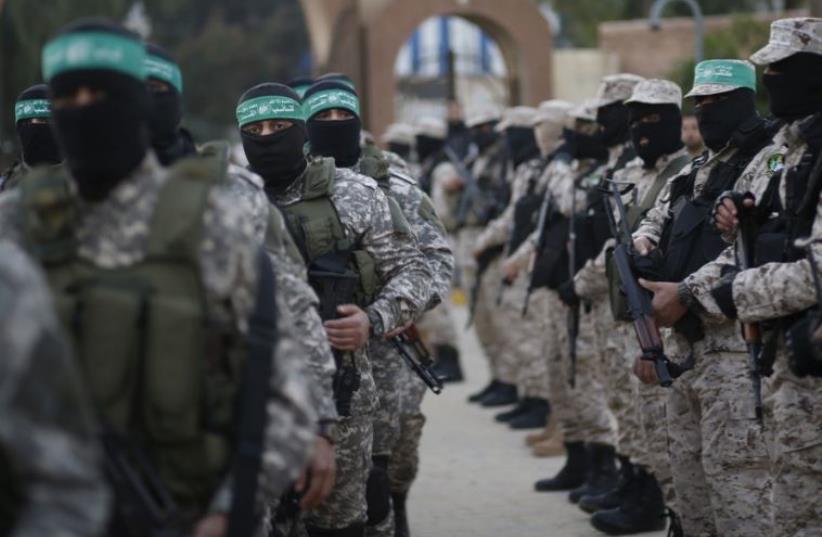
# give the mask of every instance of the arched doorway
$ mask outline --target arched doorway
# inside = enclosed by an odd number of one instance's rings
[[[417,27],[431,16],[457,16],[476,24],[498,44],[508,70],[508,88],[511,104],[536,104],[551,96],[552,59],[551,32],[536,3],[531,0],[302,0],[317,66],[321,70],[340,70],[349,73],[357,82],[365,101],[365,121],[371,132],[380,133],[394,119],[395,62],[400,50]]]
[[[398,55],[394,69],[397,86],[394,101],[395,120],[407,123],[414,123],[424,116],[447,117],[448,101],[454,100],[460,104],[464,113],[468,115],[482,108],[502,109],[510,104],[509,70],[498,44],[476,25],[460,17],[431,17],[415,30]]]

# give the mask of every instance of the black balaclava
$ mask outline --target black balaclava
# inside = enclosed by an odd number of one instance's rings
[[[425,162],[427,159],[436,154],[443,149],[445,142],[443,139],[420,134],[415,136],[415,141],[417,156],[420,163]]]
[[[306,91],[303,101],[306,107],[308,134],[312,154],[328,157],[333,157],[337,166],[343,168],[351,167],[357,164],[361,155],[361,146],[360,142],[361,124],[358,105],[348,107],[338,98],[346,96],[349,103],[358,101],[356,91],[345,83],[331,80],[316,83]],[[323,111],[334,108],[346,109],[354,117],[344,120],[323,120],[317,119],[317,115]],[[339,106],[324,105],[312,106],[312,103],[317,102],[321,99],[325,102],[324,95],[329,95],[338,102]]]
[[[404,160],[408,161],[411,156],[411,145],[406,143],[394,142],[388,142],[388,150],[398,155]]]
[[[152,107],[149,119],[149,124],[151,135],[151,145],[163,165],[168,165],[193,149],[189,145],[185,136],[180,134],[180,125],[183,115],[181,90],[182,84],[178,66],[168,52],[155,44],[146,44],[148,59],[153,62],[166,64],[162,74],[153,74],[150,69],[146,76],[165,82],[170,88],[166,91],[153,91],[149,88],[149,95]],[[176,75],[177,81],[171,81]]]
[[[628,124],[629,114],[627,106],[621,102],[616,102],[602,107],[597,110],[597,122],[601,127],[600,136],[603,142],[606,147],[612,147],[628,141],[629,137],[629,126]]]
[[[570,142],[566,143],[573,157],[579,159],[588,159],[603,160],[607,158],[608,154],[607,148],[603,142],[600,134],[591,134],[583,133],[575,130],[573,131],[564,131],[563,137],[570,138]]]
[[[470,128],[470,131],[472,140],[477,146],[480,152],[482,152],[496,142],[498,135],[494,128],[498,122],[495,120],[476,125]]]
[[[705,144],[708,148],[715,152],[719,151],[727,145],[735,131],[744,123],[751,118],[757,115],[755,104],[754,92],[748,88],[741,88],[719,95],[719,100],[704,104],[697,104],[695,112],[701,134]]]
[[[630,117],[630,127],[631,137],[636,153],[643,161],[645,168],[653,168],[660,157],[674,152],[682,148],[681,133],[682,118],[680,108],[673,104],[651,104],[638,103],[629,105]],[[659,121],[650,123],[640,122],[641,118],[655,114],[659,114]],[[643,146],[639,143],[642,138],[647,138],[649,142]]]
[[[22,159],[25,164],[32,167],[39,165],[53,165],[61,162],[62,158],[50,124],[50,108],[47,104],[48,96],[48,86],[44,84],[38,84],[25,90],[18,96],[15,107],[16,115],[16,130],[21,147]],[[49,119],[44,123],[31,123],[34,117]],[[20,114],[16,112],[20,107]]]
[[[540,155],[533,127],[525,127],[513,126],[505,129],[505,141],[508,154],[515,168],[521,164]]]
[[[244,103],[265,97],[285,98],[288,103],[293,101],[296,112],[290,117],[259,116],[260,120],[267,119],[280,119],[290,121],[294,124],[288,129],[269,135],[259,135],[247,133],[242,130],[244,123],[240,123],[242,144],[251,169],[263,178],[267,192],[277,194],[288,188],[303,172],[307,165],[304,151],[304,147],[308,139],[306,127],[302,114],[299,95],[287,86],[273,83],[264,83],[253,87],[245,92],[241,97],[238,104],[238,117]]]
[[[768,89],[770,110],[775,117],[790,121],[822,111],[822,56],[811,53],[797,53],[783,60],[771,64],[772,73],[764,73],[763,78],[763,84]]]
[[[88,201],[101,201],[116,186],[139,166],[148,151],[149,141],[148,119],[150,107],[142,66],[136,66],[137,61],[144,62],[145,50],[138,36],[107,19],[91,18],[78,21],[68,26],[44,48],[44,70],[53,99],[73,95],[80,87],[87,87],[96,92],[103,92],[100,99],[84,106],[52,110],[53,122],[56,139],[81,196]],[[86,33],[108,34],[114,42],[119,42],[128,52],[117,56],[116,65],[83,62],[74,57],[70,65],[65,59],[66,46],[81,50],[94,49],[94,45],[84,39]],[[75,45],[66,44],[75,40]]]

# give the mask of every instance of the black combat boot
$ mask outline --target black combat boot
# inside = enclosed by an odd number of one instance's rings
[[[595,495],[585,495],[579,501],[579,505],[582,510],[590,514],[600,511],[608,510],[618,507],[621,503],[624,496],[633,485],[635,481],[635,468],[627,456],[616,455],[620,462],[619,476],[616,487],[604,493]]]
[[[480,402],[481,406],[486,407],[497,407],[515,404],[518,399],[516,386],[509,384],[499,382],[496,388],[483,397]]]
[[[519,414],[508,422],[511,429],[519,430],[546,428],[550,411],[550,406],[547,400],[540,398],[527,398],[530,402],[530,404],[525,412]]]
[[[460,382],[464,380],[462,369],[460,363],[458,350],[450,345],[440,345],[435,347],[436,363],[433,369],[435,375],[444,383],[453,382]]]
[[[469,402],[478,403],[487,395],[496,388],[500,381],[495,380],[491,380],[483,389],[469,396],[468,399]]]
[[[394,537],[410,537],[410,531],[407,518],[406,503],[407,493],[393,493],[392,495],[395,529]]]
[[[569,493],[569,500],[573,503],[577,503],[583,496],[602,494],[616,487],[617,479],[617,471],[615,461],[615,450],[613,446],[605,444],[593,443],[589,443],[587,446],[589,454],[590,468],[586,482]]]
[[[583,442],[566,442],[565,445],[567,456],[564,466],[554,478],[548,478],[535,482],[535,490],[541,492],[552,492],[572,490],[585,482],[587,475],[589,463],[588,460],[588,453]]]
[[[531,404],[530,398],[522,398],[514,408],[495,415],[495,421],[503,423],[507,422],[528,411]]]
[[[665,530],[665,507],[662,490],[654,477],[643,468],[637,466],[636,475],[636,484],[633,488],[632,493],[626,495],[619,507],[609,510],[596,512],[591,519],[591,523],[596,529],[609,535],[629,535],[646,532]]]

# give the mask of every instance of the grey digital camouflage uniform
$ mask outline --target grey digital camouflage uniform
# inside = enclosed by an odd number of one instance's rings
[[[390,343],[380,339],[372,340],[370,346],[371,356],[377,356],[379,360],[374,362],[374,373],[381,405],[374,423],[374,438],[373,455],[390,455],[389,470],[406,475],[416,471],[407,468],[416,468],[418,459],[417,453],[424,421],[420,406],[426,388],[423,382],[414,374],[408,375],[409,370]],[[395,202],[402,212],[433,277],[431,281],[432,294],[428,306],[437,305],[448,298],[454,267],[454,260],[444,227],[435,213],[431,200],[418,186],[415,180],[406,175],[392,163],[387,183],[380,185],[389,198]],[[369,535],[393,535],[394,525],[392,512],[388,517],[374,528],[369,528]]]
[[[674,330],[664,330],[664,343],[669,357],[682,363],[691,351],[694,358],[694,368],[677,379],[668,395],[667,415],[672,475],[680,506],[679,513],[686,533],[697,535],[766,535],[770,527],[769,517],[763,517],[761,513],[770,511],[770,484],[767,437],[756,422],[747,367],[747,351],[736,324],[726,319],[712,318],[702,315],[705,338],[694,344],[692,350],[686,340]],[[644,237],[658,245],[670,213],[670,182],[635,231],[634,238]],[[704,189],[710,173],[719,163],[727,162],[738,150],[730,145],[717,153],[711,152],[696,174],[694,181],[694,196],[698,196]],[[690,174],[694,164],[690,163],[680,172],[679,176]]]
[[[255,301],[256,273],[253,225],[223,184],[211,189],[204,216],[200,253],[204,293],[209,314],[217,321],[233,326],[243,334],[248,333],[248,320]],[[76,233],[78,256],[100,268],[125,267],[142,260],[146,254],[150,221],[161,188],[173,178],[167,169],[161,167],[153,154],[149,154],[135,171],[114,188],[106,199],[96,204],[79,202],[80,221]],[[267,422],[261,474],[262,496],[268,500],[278,497],[297,476],[305,463],[314,437],[316,418],[305,383],[304,372],[288,317],[280,315],[278,319],[278,341],[270,387],[272,396],[267,403]],[[0,234],[21,243],[19,191],[11,191],[0,198]],[[212,508],[227,510],[231,498],[229,489],[224,488],[216,495]],[[279,293],[276,298],[279,311],[288,311]]]
[[[26,501],[16,514],[17,520],[3,520],[0,524],[17,537],[37,537],[47,535],[74,537],[87,537],[101,534],[108,517],[109,494],[101,471],[101,453],[95,437],[96,427],[67,343],[62,336],[45,281],[39,271],[18,247],[6,242],[0,242],[0,346],[3,350],[0,362],[0,449],[4,476],[2,496],[6,497],[18,486]],[[12,487],[12,472],[17,475],[16,487]]]
[[[421,253],[417,250],[413,237],[395,229],[387,199],[374,181],[351,170],[338,168],[330,195],[331,201],[337,211],[345,232],[373,257],[377,274],[384,283],[375,300],[367,309],[380,317],[383,327],[373,327],[377,337],[414,319],[426,306],[430,298],[430,272]],[[337,480],[330,496],[321,506],[306,515],[306,524],[322,528],[341,528],[366,521],[365,485],[370,468],[373,434],[372,419],[378,405],[375,386],[366,349],[354,353],[356,364],[361,373],[360,387],[354,395],[352,402],[352,417],[340,419],[337,429]],[[303,176],[282,193],[275,197],[275,202],[281,207],[300,202],[305,181]]]
[[[822,522],[822,509],[816,497],[822,472],[822,414],[818,410],[822,401],[822,382],[816,378],[798,378],[788,369],[784,347],[780,347],[770,382],[768,399],[773,406],[773,420],[766,425],[772,426],[773,444],[771,459],[772,497],[772,536],[783,537],[802,535],[818,535]],[[814,306],[816,300],[808,258],[796,262],[770,263],[741,272],[733,281],[733,298],[740,321],[755,322],[781,317]],[[807,147],[800,134],[803,123],[815,120],[814,116],[786,124],[774,137],[772,144],[763,149],[752,161],[735,186],[738,192],[751,192],[759,202],[773,174],[781,171],[783,176],[798,164]],[[718,281],[722,265],[735,264],[733,247],[729,247],[716,260],[685,279],[684,284],[709,315],[722,315],[710,293]],[[812,239],[822,238],[822,204],[817,203],[817,210],[811,234]],[[822,258],[822,245],[816,241],[812,247],[817,266]],[[785,181],[780,181],[779,196],[782,203],[786,203]]]

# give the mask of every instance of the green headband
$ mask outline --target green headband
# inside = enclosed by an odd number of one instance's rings
[[[16,102],[15,105],[15,122],[26,119],[37,118],[47,118],[51,117],[51,113],[50,102],[45,99],[29,99]]]
[[[305,121],[302,108],[298,101],[286,96],[262,96],[247,100],[239,104],[236,110],[236,116],[239,126],[242,127],[250,123],[270,119],[282,119],[294,121]]]
[[[145,80],[145,49],[142,43],[130,38],[106,32],[76,32],[61,36],[51,41],[44,47],[42,55],[43,75],[46,81],[65,71],[89,69],[106,69],[120,72],[140,80]]]
[[[726,86],[730,89],[747,88],[756,91],[756,75],[753,66],[747,62],[738,60],[706,60],[698,64],[695,69],[694,87],[708,85]]]
[[[313,94],[305,99],[303,105],[305,112],[305,116],[309,119],[318,113],[330,109],[346,109],[358,116],[360,115],[360,105],[358,97],[350,92],[338,89],[330,89]]]
[[[177,65],[158,56],[147,54],[145,61],[145,74],[147,78],[155,78],[168,83],[175,87],[179,93],[182,93],[183,83],[181,71]]]

